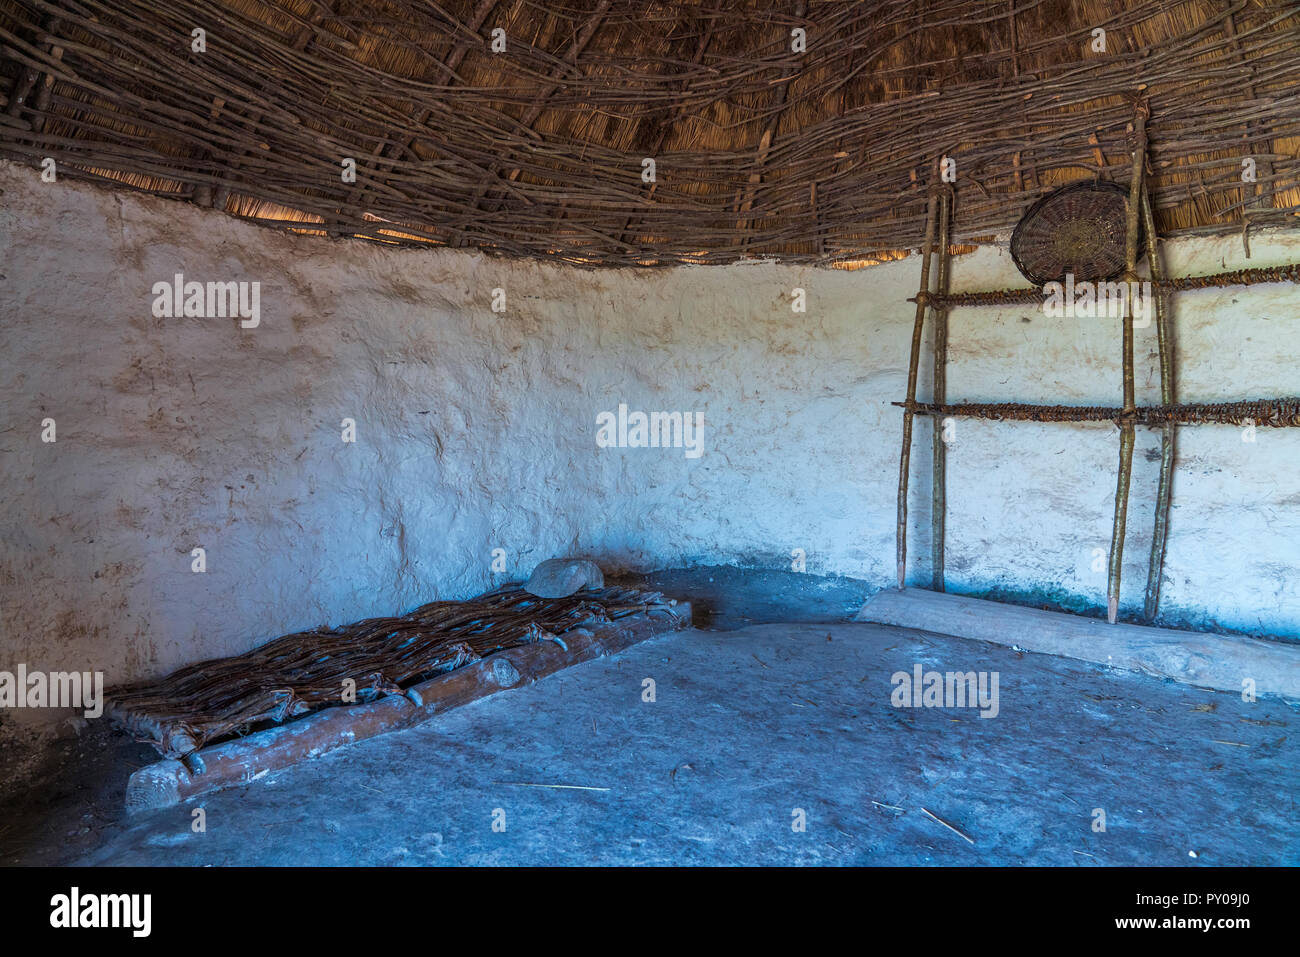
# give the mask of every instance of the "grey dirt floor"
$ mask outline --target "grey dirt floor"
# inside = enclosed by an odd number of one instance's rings
[[[812,600],[786,608],[803,622],[746,625],[696,591],[711,627],[744,627],[670,634],[455,711],[413,729],[373,739],[180,807],[120,820],[102,808],[61,855],[47,850],[56,832],[3,861],[149,865],[860,864],[1224,865],[1300,863],[1300,752],[1295,743],[1296,705],[1266,697],[1256,702],[1079,662],[960,639],[872,625],[816,621]],[[972,708],[893,708],[891,675],[920,663],[926,670],[998,672],[999,714],[985,720]],[[823,601],[851,603],[851,588],[823,585]],[[197,806],[205,810],[206,832],[191,829]],[[1105,832],[1093,830],[1097,808],[1105,812]],[[643,700],[646,678],[654,680],[654,701]],[[807,828],[794,830],[798,808]]]

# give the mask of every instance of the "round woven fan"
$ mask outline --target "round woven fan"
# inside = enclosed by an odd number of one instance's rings
[[[1076,281],[1112,281],[1123,274],[1125,267],[1127,189],[1112,183],[1085,181],[1055,190],[1034,203],[1017,224],[1011,238],[1011,255],[1022,274],[1037,285],[1064,280],[1067,273],[1072,273]]]

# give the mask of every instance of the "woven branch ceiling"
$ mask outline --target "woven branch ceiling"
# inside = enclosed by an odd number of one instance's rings
[[[1075,0],[818,2],[731,0],[650,3],[643,0],[85,0],[0,0],[0,154],[34,166],[52,156],[60,176],[93,178],[209,206],[279,228],[400,243],[428,243],[593,264],[720,262],[756,257],[845,265],[874,261],[919,243],[934,161],[943,154],[956,161],[955,241],[970,242],[1005,236],[1031,201],[1059,184],[1088,177],[1127,181],[1128,123],[1139,88],[1149,97],[1153,196],[1163,232],[1240,230],[1247,224],[1295,223],[1300,204],[1300,4],[1260,0]],[[1241,181],[1244,157],[1255,160],[1256,183]],[[344,182],[341,163],[356,161],[356,182]],[[205,51],[193,50],[195,28],[204,30]],[[643,178],[645,158],[655,160],[654,182]],[[491,50],[497,30],[504,31],[505,51]]]

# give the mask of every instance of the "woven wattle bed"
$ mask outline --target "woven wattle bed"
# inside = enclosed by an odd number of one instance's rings
[[[426,604],[404,616],[363,620],[347,626],[287,634],[242,655],[190,665],[161,680],[113,689],[108,695],[108,714],[118,724],[169,757],[182,757],[210,743],[331,706],[368,702],[387,695],[397,694],[430,677],[458,669],[502,650],[548,640],[564,646],[564,634],[577,627],[609,622],[668,604],[660,593],[617,587],[585,590],[566,598],[540,599],[512,583],[466,601],[439,601]]]

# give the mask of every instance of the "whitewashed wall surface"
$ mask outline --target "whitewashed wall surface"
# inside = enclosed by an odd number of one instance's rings
[[[0,543],[0,668],[104,670],[110,685],[245,650],[287,631],[399,612],[433,599],[468,597],[555,555],[586,554],[614,571],[721,562],[787,569],[800,548],[809,573],[853,576],[884,588],[894,576],[894,520],[901,413],[918,270],[916,258],[854,272],[760,264],[647,271],[591,270],[281,234],[183,204],[39,177],[39,170],[0,164],[0,467],[4,504]],[[1095,557],[1109,542],[1118,442],[1114,426],[960,422],[949,451],[949,588],[1093,610],[1105,604],[1105,575]],[[1300,431],[1197,426],[1181,429],[1164,590],[1165,622],[1291,636],[1300,633]],[[1050,319],[1035,307],[960,309],[952,312],[949,399],[1119,404],[1118,320]],[[1176,302],[1180,399],[1199,402],[1297,393],[1298,292],[1290,284],[1181,293]],[[1255,234],[1247,261],[1239,238],[1169,242],[1165,257],[1173,275],[1300,261],[1300,234]],[[1141,608],[1158,467],[1158,434],[1139,430],[1125,563],[1124,610]],[[258,319],[165,315],[154,288],[180,274],[186,282],[258,282]],[[620,404],[635,431],[636,412],[679,412],[702,427],[694,447],[615,448]],[[929,582],[929,420],[917,420],[911,503],[912,578]],[[989,247],[954,262],[954,290],[1023,286],[1004,250]],[[1139,402],[1158,402],[1155,326],[1137,332]]]

